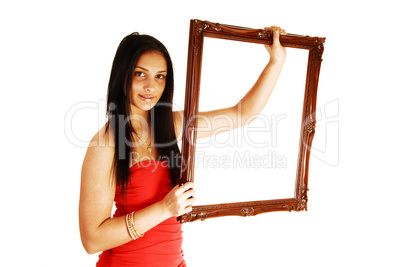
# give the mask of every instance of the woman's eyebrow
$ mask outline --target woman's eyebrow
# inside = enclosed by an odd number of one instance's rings
[[[135,66],[135,68],[137,68],[141,69],[145,71],[149,71],[149,70],[143,67],[139,66]],[[157,72],[160,73],[166,72],[167,74],[167,70],[161,70]]]

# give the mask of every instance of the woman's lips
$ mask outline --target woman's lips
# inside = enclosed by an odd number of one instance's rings
[[[143,95],[139,94],[139,97],[144,101],[149,102],[155,97],[148,95]]]

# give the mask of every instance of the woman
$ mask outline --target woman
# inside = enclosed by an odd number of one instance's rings
[[[172,112],[173,87],[173,71],[171,59],[165,47],[153,37],[135,33],[125,37],[118,47],[112,68],[108,89],[107,105],[108,122],[93,138],[83,162],[79,213],[81,238],[84,247],[89,254],[101,252],[97,266],[186,266],[181,248],[182,240],[181,224],[177,221],[176,217],[191,211],[195,200],[194,184],[190,182],[180,185],[176,184],[180,166],[180,154],[177,143],[182,134],[182,112]],[[210,137],[218,128],[224,126],[220,120],[213,120],[215,116],[222,114],[232,117],[236,123],[239,111],[243,122],[247,121],[248,117],[261,111],[268,100],[279,76],[286,57],[286,50],[280,45],[279,36],[283,31],[277,27],[272,27],[274,40],[271,46],[265,46],[270,55],[270,60],[255,84],[237,104],[228,108],[200,113],[197,126],[206,129],[207,121],[210,132],[201,131],[197,138]],[[116,205],[116,213],[111,217],[114,201]],[[233,128],[241,127],[243,123],[233,126]]]

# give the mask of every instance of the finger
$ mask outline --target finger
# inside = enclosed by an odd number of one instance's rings
[[[190,204],[189,206],[188,206],[183,210],[183,214],[191,212],[193,208],[192,207]]]
[[[182,194],[184,195],[182,195],[184,199],[188,199],[195,196],[196,192],[195,189],[191,189],[187,190],[187,191]]]
[[[271,44],[276,45],[280,44],[279,43],[280,29],[279,27],[273,27],[273,43]]]
[[[186,201],[186,205],[193,205],[196,201],[196,197],[190,197],[192,198],[188,198]]]
[[[279,30],[279,34],[282,35],[286,35],[287,33],[285,32],[287,31],[278,26],[271,26],[273,29],[274,32],[276,28],[278,32]]]
[[[184,192],[192,188],[194,188],[194,183],[190,182],[186,182],[186,183],[182,185],[183,191],[184,189],[183,193]]]
[[[275,32],[273,31],[277,28],[278,29],[280,34],[282,35],[286,35],[287,34],[286,30],[281,28],[282,27],[276,26],[272,26],[270,27],[263,27],[265,28],[263,29],[268,31]]]

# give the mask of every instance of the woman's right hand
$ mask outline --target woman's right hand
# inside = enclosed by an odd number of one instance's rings
[[[280,37],[281,35],[285,35],[287,34],[285,30],[280,28],[281,27],[274,26],[270,26],[272,27],[266,27],[263,29],[268,30],[272,30],[273,34],[273,41],[271,45],[264,45],[270,55],[270,62],[277,63],[275,62],[279,62],[282,64],[284,63],[287,55],[286,50],[286,48],[281,45],[280,41]]]
[[[192,206],[195,201],[195,194],[196,192],[194,188],[194,183],[188,182],[182,185],[176,185],[165,197],[161,202],[166,209],[169,214],[176,217],[192,211]]]

